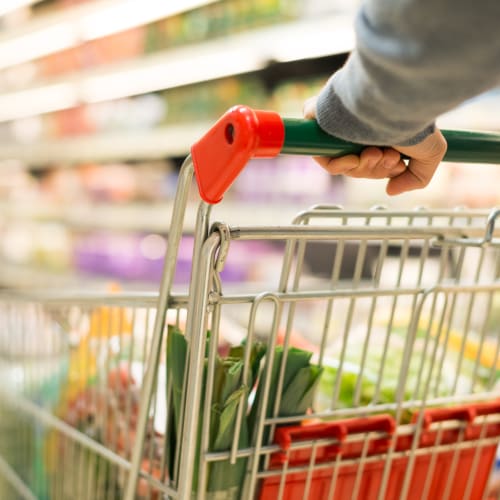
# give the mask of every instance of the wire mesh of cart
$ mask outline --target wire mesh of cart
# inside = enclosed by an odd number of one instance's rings
[[[383,207],[352,211],[336,206],[315,206],[298,214],[288,226],[232,226],[212,219],[211,212],[250,158],[282,154],[339,155],[359,151],[360,147],[326,136],[313,121],[282,119],[279,115],[239,106],[231,109],[196,143],[180,171],[160,293],[33,292],[4,294],[0,303],[0,498],[56,499],[322,499],[497,499],[492,478],[500,436],[500,233],[496,225],[500,210],[442,209],[391,210]],[[236,247],[254,241],[272,245],[280,259],[265,286],[238,290],[225,282],[224,267]],[[500,135],[444,131],[449,145],[446,160],[495,163],[500,157]],[[194,176],[203,200],[197,211],[190,283],[186,291],[175,292],[173,286],[188,197]]]

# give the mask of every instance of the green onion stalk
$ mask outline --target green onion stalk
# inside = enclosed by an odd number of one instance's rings
[[[259,411],[265,411],[267,417],[272,417],[275,410],[274,403],[279,397],[280,402],[277,416],[303,416],[312,405],[315,388],[320,378],[321,368],[310,363],[312,353],[291,347],[284,356],[283,346],[276,346],[274,353],[270,389],[265,410],[263,401],[264,395],[262,371],[266,368],[261,365],[268,350],[266,344],[256,341],[250,346],[244,344],[231,348],[227,357],[216,356],[210,410],[209,443],[209,452],[227,452],[231,449],[235,435],[240,404],[244,405],[241,412],[243,416],[238,437],[238,450],[250,447],[256,428]],[[167,344],[167,397],[169,413],[167,442],[169,446],[168,465],[171,477],[175,477],[175,454],[178,438],[188,345],[183,333],[176,327],[169,326]],[[211,462],[208,467],[208,473],[205,497],[209,500],[237,500],[241,498],[241,490],[247,468],[248,458],[240,457],[231,465],[229,459]],[[199,461],[201,449],[201,430],[203,419],[202,417],[198,427],[197,444],[193,482],[193,493],[197,492],[199,487]],[[246,349],[250,349],[248,379],[244,380],[244,361]],[[282,392],[278,395],[278,382],[282,362],[285,362]],[[202,388],[202,394],[206,394],[207,363],[208,352],[206,352]],[[200,405],[204,408],[204,399]],[[251,394],[256,396],[250,399]]]

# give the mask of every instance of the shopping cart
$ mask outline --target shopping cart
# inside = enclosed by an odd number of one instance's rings
[[[230,110],[193,147],[180,172],[160,294],[57,292],[3,294],[0,306],[0,498],[83,499],[147,498],[204,499],[484,499],[497,496],[490,480],[500,439],[500,233],[495,226],[500,210],[391,210],[381,207],[350,212],[337,206],[315,206],[298,214],[289,226],[234,226],[211,220],[211,205],[218,202],[250,158],[280,154],[337,155],[360,151],[360,147],[324,135],[314,121],[284,120],[276,114],[239,106]],[[257,241],[273,245],[282,260],[276,283],[241,291],[225,282],[222,270],[235,246]],[[445,131],[449,146],[446,160],[495,163],[500,157],[500,135]],[[197,212],[190,284],[186,292],[173,292],[177,258],[192,179],[196,178],[202,199]],[[328,265],[314,272],[317,252],[327,256]],[[237,330],[243,330],[243,339],[233,340]]]

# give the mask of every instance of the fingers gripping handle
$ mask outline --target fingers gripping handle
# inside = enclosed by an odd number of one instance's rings
[[[191,151],[196,177],[200,194],[203,200],[209,203],[218,203],[250,158],[255,157],[272,157],[280,154],[284,141],[284,126],[283,121],[277,113],[266,111],[257,111],[245,106],[237,106],[232,108],[218,120],[214,126],[197,142],[192,146]]]

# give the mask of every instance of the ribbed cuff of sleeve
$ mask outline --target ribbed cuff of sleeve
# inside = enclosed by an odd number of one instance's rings
[[[393,145],[402,146],[410,146],[415,145],[423,141],[427,137],[435,131],[436,129],[435,123],[431,123],[431,124],[427,126],[420,132],[406,140]]]
[[[362,144],[378,146],[384,146],[397,145],[404,146],[415,145],[422,141],[435,130],[435,124],[433,123],[422,127],[416,134],[415,129],[410,132],[399,129],[392,131],[383,126],[377,127],[363,121],[350,112],[344,105],[339,97],[335,92],[330,81],[322,90],[318,96],[316,107],[316,118],[319,125],[323,130],[329,134],[351,142]]]

